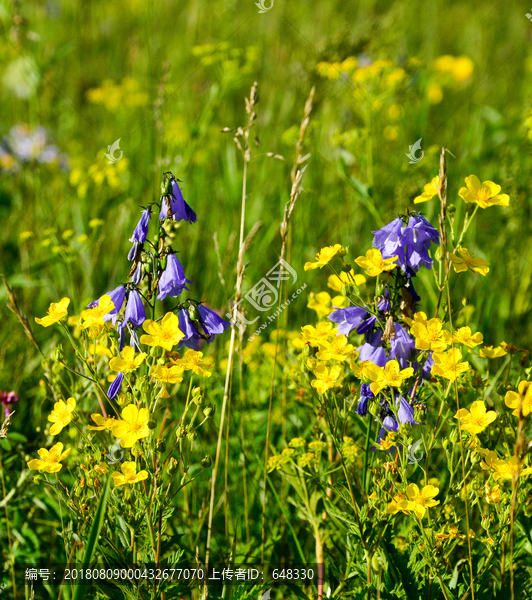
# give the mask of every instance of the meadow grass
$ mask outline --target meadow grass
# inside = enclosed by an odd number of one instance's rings
[[[486,346],[507,342],[528,350],[532,342],[531,308],[532,248],[530,201],[531,88],[530,23],[520,2],[378,2],[277,3],[262,15],[253,3],[60,2],[0,5],[2,76],[1,135],[20,123],[45,127],[51,140],[68,158],[66,165],[36,161],[0,162],[0,271],[12,287],[45,357],[69,340],[61,330],[39,329],[32,317],[44,315],[50,303],[69,296],[72,315],[127,278],[127,241],[143,207],[158,198],[162,172],[173,171],[199,222],[178,228],[179,259],[194,282],[194,296],[226,315],[233,301],[254,287],[283,256],[297,274],[297,287],[308,286],[251,346],[253,327],[227,335],[214,343],[215,375],[201,384],[218,411],[201,436],[201,456],[210,455],[217,468],[184,491],[171,528],[174,542],[191,561],[198,552],[242,560],[283,559],[314,562],[318,551],[331,563],[345,557],[330,581],[341,582],[337,597],[347,597],[350,577],[365,579],[367,567],[382,584],[384,560],[395,585],[404,566],[386,534],[382,554],[362,569],[351,564],[355,544],[352,521],[343,522],[328,499],[316,500],[328,475],[301,483],[295,474],[275,478],[267,473],[267,458],[278,455],[292,438],[317,436],[325,420],[295,374],[299,356],[275,329],[298,332],[302,326],[327,319],[307,307],[310,292],[329,291],[326,272],[302,269],[322,247],[339,243],[350,248],[351,260],[371,247],[371,232],[415,207],[436,227],[440,209],[437,200],[416,206],[412,201],[438,173],[441,148],[447,148],[447,206],[454,205],[455,223],[462,223],[467,208],[457,194],[469,174],[497,182],[510,197],[510,206],[480,209],[467,233],[467,248],[491,262],[489,276],[459,276],[442,305],[454,309],[456,327],[467,325],[483,333]],[[23,564],[54,555],[67,559],[74,531],[51,486],[35,488],[25,462],[42,444],[51,404],[49,382],[64,375],[56,364],[47,364],[3,301],[0,340],[0,390],[16,390],[19,398],[7,438],[0,441],[3,504],[0,533],[7,583],[12,562]],[[258,81],[257,117],[248,140],[250,154],[247,160],[232,138],[248,117],[243,100]],[[490,554],[472,560],[465,545],[452,555],[460,580],[449,597],[464,597],[471,578],[463,559],[479,572]],[[301,192],[287,228],[280,233],[285,208],[293,198],[292,175],[297,154],[308,154]],[[439,301],[428,270],[417,277],[423,310],[432,317]],[[524,583],[530,570],[528,517],[521,516],[518,571]],[[436,60],[447,55],[470,58],[472,73],[439,69]],[[312,88],[316,91],[302,149],[297,149],[305,103]],[[488,368],[495,382],[486,397],[504,380],[506,363],[493,361]],[[107,165],[106,149],[119,137],[123,159]],[[405,153],[421,137],[424,158],[410,165]],[[504,575],[510,548],[502,543],[500,599],[508,589]],[[354,419],[350,427],[364,442],[376,433]],[[422,589],[427,598],[444,594],[433,580]],[[244,255],[241,242],[259,221],[261,225]],[[358,80],[356,73],[378,61],[384,64]],[[328,510],[331,529],[315,518]],[[333,489],[349,505],[349,489]],[[73,445],[79,433],[72,427],[67,433]],[[247,304],[248,318],[263,316]],[[372,484],[364,472],[362,488]]]

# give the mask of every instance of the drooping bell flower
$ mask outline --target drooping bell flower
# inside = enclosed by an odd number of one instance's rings
[[[399,360],[408,361],[410,358],[413,351],[415,351],[415,342],[400,323],[394,323],[395,336],[390,336],[390,352],[389,356],[390,360],[394,359]],[[406,367],[401,364],[402,368],[406,368]]]
[[[182,193],[176,180],[173,178],[171,182],[172,186],[172,194],[170,197],[170,205],[171,215],[174,220],[179,221],[184,220],[192,223],[196,222],[197,217],[194,211],[186,202],[183,197]],[[159,214],[160,221],[168,217],[168,205],[167,200],[169,196],[164,196],[162,201],[160,215]]]
[[[199,314],[199,320],[205,333],[210,336],[207,340],[207,344],[213,342],[215,335],[223,333],[227,328],[231,326],[231,323],[223,319],[215,312],[200,304],[196,307]]]
[[[348,308],[338,309],[332,312],[328,317],[329,320],[338,324],[338,333],[348,336],[352,329],[357,328],[357,333],[363,333],[358,328],[361,324],[370,315],[367,311],[359,307],[346,307]]]
[[[110,296],[111,300],[114,304],[114,308],[108,313],[103,316],[104,323],[112,320],[113,325],[116,325],[118,315],[122,307],[125,298],[126,292],[125,286],[121,285],[112,290],[104,294]],[[93,308],[99,305],[99,299],[98,299],[91,302],[88,306],[88,308]]]
[[[146,239],[148,231],[149,222],[151,215],[151,208],[148,208],[142,211],[140,219],[136,226],[131,238],[128,240],[131,242],[144,243]]]
[[[408,424],[412,425],[419,424],[414,417],[414,409],[412,405],[402,396],[398,399],[396,398],[397,417],[400,424]]]
[[[138,328],[142,325],[146,318],[145,308],[140,295],[138,291],[134,290],[131,290],[128,297],[126,307],[124,319],[120,327],[124,328],[129,323]]]
[[[376,365],[383,367],[387,364],[387,358],[385,349],[382,345],[382,340],[383,330],[377,330],[365,334],[365,343],[356,350],[360,352],[358,359],[360,362],[369,361]]]
[[[194,283],[185,277],[184,271],[182,266],[175,254],[171,253],[167,255],[167,265],[160,278],[158,287],[159,291],[157,298],[159,300],[164,300],[169,295],[176,298],[184,289],[189,290],[186,286],[187,283]]]
[[[120,390],[124,376],[123,372],[118,372],[115,378],[108,388],[107,395],[109,399],[114,399],[118,394]]]
[[[181,309],[178,315],[180,331],[185,335],[179,342],[179,350],[184,345],[192,349],[196,349],[201,336],[196,329],[190,318],[189,313],[187,309]]]

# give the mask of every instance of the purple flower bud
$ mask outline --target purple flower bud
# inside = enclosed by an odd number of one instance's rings
[[[140,294],[135,290],[130,290],[128,298],[125,313],[124,320],[121,325],[123,329],[129,322],[135,327],[140,327],[146,318],[145,309]]]
[[[185,277],[184,271],[182,266],[175,254],[172,253],[167,255],[167,265],[160,278],[159,283],[159,293],[156,299],[161,300],[165,299],[168,294],[173,297],[177,297],[184,289],[189,290],[186,286],[187,283],[194,283]]]
[[[137,241],[134,241],[132,246],[128,254],[127,258],[129,261],[133,261],[135,258],[137,253],[138,245],[139,245]]]
[[[139,262],[131,279],[132,283],[138,286],[142,278],[142,270],[143,266],[141,262]]]
[[[148,227],[151,214],[151,208],[148,208],[142,211],[141,217],[129,241],[134,242],[143,243],[146,239],[148,231]]]
[[[109,399],[114,399],[118,394],[121,388],[122,383],[124,376],[123,372],[118,372],[114,380],[110,385],[108,389],[107,395]]]
[[[187,204],[183,197],[182,193],[176,180],[172,179],[172,196],[170,199],[172,218],[177,221],[185,220],[185,221],[194,223],[198,219],[192,208]],[[162,201],[160,214],[159,217],[161,221],[168,216],[168,210],[167,197],[165,196]]]
[[[390,297],[390,293],[388,287],[386,287],[384,291],[383,297],[378,304],[378,310],[385,313],[390,311],[391,306]]]

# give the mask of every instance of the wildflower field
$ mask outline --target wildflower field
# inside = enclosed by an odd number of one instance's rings
[[[0,0],[0,275],[0,599],[75,600],[279,599],[532,600],[532,182],[532,9],[518,2],[329,0],[312,4],[271,0],[208,3],[195,1]]]

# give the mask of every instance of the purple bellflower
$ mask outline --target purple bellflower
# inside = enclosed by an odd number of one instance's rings
[[[132,242],[144,243],[146,239],[148,231],[148,227],[151,214],[151,208],[147,208],[141,212],[141,217],[129,241]]]
[[[189,290],[186,286],[187,283],[194,283],[185,277],[184,270],[181,264],[175,254],[172,253],[167,256],[167,265],[160,278],[159,283],[159,293],[157,297],[158,300],[164,300],[169,295],[176,298],[184,289]]]
[[[141,327],[146,318],[145,308],[143,304],[142,299],[138,291],[132,289],[129,293],[123,322],[121,324],[121,328],[125,328],[128,323],[130,323],[137,328]]]
[[[193,223],[197,221],[197,217],[194,211],[186,202],[183,197],[182,193],[176,180],[172,179],[172,196],[170,199],[170,206],[173,219],[177,221],[185,220],[185,221]],[[160,221],[168,216],[168,205],[167,200],[168,196],[165,196],[162,201],[160,215],[159,214]]]
[[[114,305],[114,307],[110,312],[103,316],[104,322],[112,321],[115,326],[120,311],[124,302],[126,291],[125,286],[121,285],[113,290],[105,293],[111,298]],[[98,299],[91,302],[88,306],[88,308],[93,308],[99,305],[99,299]]]
[[[431,243],[439,244],[439,233],[424,217],[418,214],[414,214],[409,217],[408,223],[405,227],[401,218],[397,218],[379,230],[374,231],[373,246],[380,250],[383,258],[389,258],[398,255],[398,263],[402,271],[408,275],[415,275],[421,266],[431,269],[433,262],[428,253]]]
[[[120,390],[124,376],[123,372],[118,372],[115,378],[108,388],[107,395],[109,399],[114,399],[118,394]]]
[[[346,307],[348,308],[338,309],[332,312],[328,317],[329,320],[338,324],[338,330],[340,334],[348,336],[352,329],[357,328],[357,333],[364,333],[365,329],[361,331],[358,329],[361,324],[370,315],[367,311],[359,307]]]
[[[223,319],[215,312],[200,304],[197,308],[199,315],[199,320],[205,332],[209,337],[207,343],[213,342],[215,335],[223,333],[227,328],[231,326],[231,323]]]

